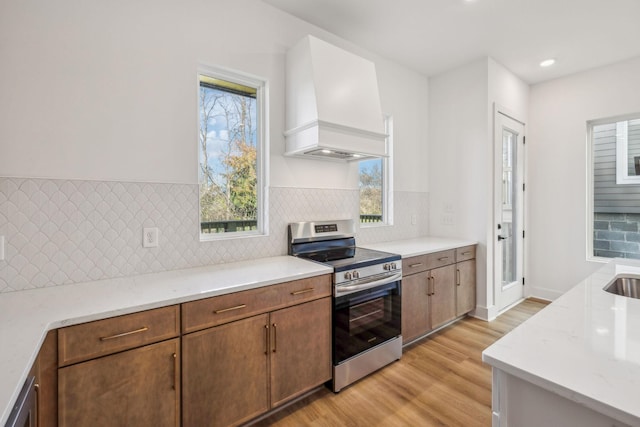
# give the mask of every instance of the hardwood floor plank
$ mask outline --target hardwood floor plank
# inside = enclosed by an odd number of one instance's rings
[[[297,427],[301,426],[322,427],[343,426],[347,427],[444,426],[487,427],[491,425],[491,367],[481,362],[481,353],[488,346],[546,306],[543,301],[526,300],[491,322],[467,317],[405,348],[402,359],[380,370],[335,394],[327,389],[323,389],[254,424],[256,426]]]

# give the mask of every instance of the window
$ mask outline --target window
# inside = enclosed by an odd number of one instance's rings
[[[640,113],[622,117],[594,121],[588,123],[592,173],[590,197],[589,240],[589,257],[598,257],[609,258],[616,257],[640,259]]]
[[[623,120],[615,123],[616,141],[616,184],[640,184],[640,118],[633,120]]]
[[[391,173],[390,169],[392,150],[392,121],[391,117],[385,117],[385,132],[389,135],[387,138],[387,149],[390,157],[384,158],[363,160],[359,162],[360,217],[361,224],[366,226],[371,225],[392,224],[391,211]]]
[[[265,228],[264,211],[264,170],[266,152],[264,138],[264,112],[265,82],[225,72],[208,70],[199,74],[199,147],[200,236],[202,240],[233,236],[262,234]]]

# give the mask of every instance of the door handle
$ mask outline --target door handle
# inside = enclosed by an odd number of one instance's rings
[[[509,238],[511,236],[503,236],[499,235],[497,238],[499,242],[500,241],[505,240]]]

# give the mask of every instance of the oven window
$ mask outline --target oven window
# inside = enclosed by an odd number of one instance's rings
[[[391,284],[383,285],[381,289],[373,289],[342,296],[335,299],[334,306],[334,325],[333,329],[334,337],[334,364],[338,364],[369,349],[385,342],[400,335],[401,311],[400,281]]]
[[[385,310],[385,299],[381,297],[376,299],[355,305],[349,308],[349,331],[351,336],[356,335],[370,329],[375,328],[382,324],[385,320],[385,311],[389,315],[391,313]]]

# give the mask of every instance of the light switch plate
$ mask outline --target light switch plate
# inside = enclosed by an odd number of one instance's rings
[[[143,228],[143,248],[149,248],[158,247],[159,243],[158,241],[158,237],[159,232],[157,227],[150,228]]]

